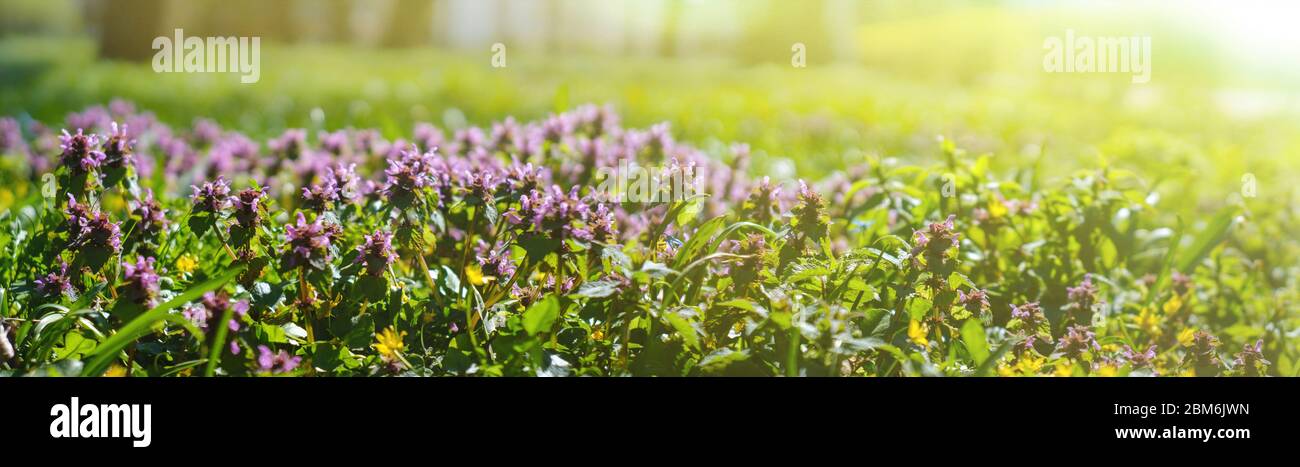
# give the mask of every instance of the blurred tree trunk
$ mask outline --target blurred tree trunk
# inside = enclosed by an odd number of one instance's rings
[[[434,5],[431,0],[397,0],[393,6],[388,23],[388,27],[381,42],[381,46],[394,48],[415,47],[428,45],[433,36],[432,28]]]
[[[564,38],[562,37],[563,25],[563,4],[561,0],[547,0],[545,7],[544,7],[546,39],[546,51],[551,54],[558,54],[564,51]]]
[[[447,0],[432,0],[432,4],[431,8],[433,17],[431,23],[432,32],[431,37],[432,44],[439,47],[447,47],[449,44],[448,32],[449,24],[448,18],[449,14]]]
[[[169,31],[163,23],[165,0],[105,0],[102,9],[98,13],[100,27],[99,56],[108,59],[138,61],[148,61],[156,52],[151,48],[154,38]]]
[[[677,55],[678,51],[677,43],[678,39],[683,8],[683,0],[668,0],[664,16],[664,21],[659,42],[659,54],[664,57],[672,57]]]
[[[352,9],[352,4],[351,0],[327,0],[328,17],[330,26],[328,31],[326,32],[328,40],[338,42],[348,42],[352,40],[352,31],[350,22]]]
[[[494,4],[495,10],[493,17],[494,25],[494,32],[493,39],[489,42],[506,44],[508,47],[514,45],[511,34],[512,33],[510,25],[511,21],[511,0],[496,0]]]
[[[793,44],[804,43],[808,64],[829,62],[833,54],[830,34],[827,27],[826,17],[828,12],[826,0],[804,0],[799,2],[770,1],[752,3],[756,11],[751,20],[747,22],[743,35],[741,55],[748,62],[761,62],[790,63]]]
[[[258,0],[209,0],[204,2],[186,2],[206,13],[199,20],[201,26],[192,31],[187,28],[186,35],[227,37],[234,36],[256,36],[266,40],[290,42],[298,39],[298,29],[293,23],[293,2],[285,0],[272,1]]]

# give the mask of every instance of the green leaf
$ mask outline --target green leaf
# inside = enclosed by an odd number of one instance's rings
[[[968,319],[962,326],[961,331],[962,339],[969,354],[975,362],[977,366],[981,365],[989,358],[989,349],[984,329],[977,319]]]
[[[691,322],[683,314],[676,312],[669,312],[664,314],[665,318],[688,346],[698,351],[700,347],[698,332]]]
[[[1188,250],[1178,259],[1176,266],[1178,271],[1187,274],[1216,246],[1227,237],[1238,213],[1238,206],[1228,206],[1218,211],[1204,230],[1196,237]]]
[[[908,305],[907,310],[911,319],[919,321],[923,320],[928,312],[932,309],[933,305],[931,301],[927,299],[919,297],[914,297]]]
[[[523,321],[524,328],[527,333],[531,335],[536,335],[544,331],[549,331],[559,315],[560,309],[558,298],[553,295],[549,295],[542,300],[534,304],[527,309],[524,314]]]
[[[682,203],[685,203],[676,214],[675,219],[676,223],[679,227],[684,226],[696,218],[703,208],[703,197],[694,197]]]
[[[675,269],[680,270],[700,255],[705,247],[711,243],[710,241],[716,232],[722,228],[725,221],[725,217],[719,217],[710,220],[701,225],[694,233],[691,238],[684,243],[678,250],[672,266]]]
[[[606,297],[617,292],[617,287],[618,283],[612,280],[599,280],[584,283],[580,286],[575,294],[579,296],[594,298]]]

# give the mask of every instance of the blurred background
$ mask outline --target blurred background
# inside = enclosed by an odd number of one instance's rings
[[[428,121],[452,129],[511,116],[527,120],[587,102],[615,105],[630,126],[670,120],[678,136],[708,147],[744,140],[756,148],[756,171],[777,176],[819,177],[875,155],[918,162],[937,157],[941,134],[973,153],[990,153],[996,170],[1013,171],[1032,166],[1046,176],[1106,162],[1141,172],[1193,214],[1223,203],[1247,172],[1259,177],[1260,193],[1290,210],[1297,193],[1290,182],[1300,151],[1300,5],[1286,1],[1181,1],[753,0],[0,0],[0,114],[60,124],[66,113],[124,98],[173,125],[187,126],[200,116],[263,138],[289,128],[378,127],[390,137],[408,135],[415,121]],[[189,36],[262,36],[261,81],[242,85],[235,74],[162,74],[151,71],[152,40],[177,28]],[[1043,41],[1069,29],[1082,36],[1151,36],[1153,45],[1151,82],[1133,85],[1128,74],[1053,74],[1043,72]],[[805,44],[807,68],[791,67],[791,46]],[[506,45],[507,67],[491,67],[494,43]]]

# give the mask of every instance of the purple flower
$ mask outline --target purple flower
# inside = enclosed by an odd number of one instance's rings
[[[798,194],[799,202],[792,211],[795,228],[810,239],[817,241],[826,236],[829,227],[828,220],[825,214],[825,202],[817,192],[808,187],[804,181],[800,180],[800,188]]]
[[[8,117],[0,118],[0,154],[26,154],[28,150],[27,146],[23,138],[21,128],[17,120]]]
[[[1020,320],[1024,329],[1031,333],[1036,332],[1040,324],[1046,321],[1038,302],[1031,302],[1019,306],[1011,305],[1011,318]]]
[[[289,160],[296,160],[302,155],[306,148],[306,132],[302,129],[290,129],[285,131],[282,135],[269,141],[267,145],[273,155],[278,161]]]
[[[742,215],[753,218],[761,225],[769,225],[773,217],[773,212],[777,207],[777,202],[780,196],[780,187],[773,185],[768,177],[763,177],[755,186],[747,199],[742,206]]]
[[[476,255],[476,259],[482,267],[484,272],[499,278],[509,278],[515,274],[517,267],[513,261],[509,252],[509,247],[504,248],[494,248],[489,251],[486,256],[482,255]]]
[[[84,219],[81,230],[75,241],[70,244],[71,248],[90,248],[101,249],[114,253],[121,252],[121,237],[120,226],[108,219],[104,213],[97,210],[90,214],[88,218]]]
[[[307,223],[303,214],[298,212],[296,225],[285,225],[286,232],[285,237],[288,244],[281,259],[284,269],[290,269],[309,266],[324,270],[331,257],[330,250],[332,243],[341,233],[340,227],[335,224],[323,224],[319,217],[311,223]]]
[[[486,204],[494,203],[496,191],[501,182],[495,176],[491,171],[467,171],[463,175],[463,180],[466,180],[465,187],[467,194],[467,199],[474,200]]]
[[[69,264],[65,261],[60,261],[60,265],[58,269],[34,280],[37,293],[45,297],[56,297],[60,295],[66,295],[71,297],[75,291],[71,282],[69,271]]]
[[[222,129],[215,121],[205,118],[200,118],[194,121],[191,136],[192,141],[197,145],[201,146],[215,143],[222,136]]]
[[[616,222],[614,213],[604,204],[599,204],[591,214],[587,220],[592,239],[599,242],[608,243],[616,241],[618,234],[618,228]]]
[[[234,210],[234,217],[239,226],[246,228],[254,228],[261,219],[261,214],[260,203],[265,197],[265,188],[248,188],[239,192],[233,200]]]
[[[384,193],[393,204],[400,208],[408,207],[414,202],[419,191],[431,185],[434,173],[435,157],[433,153],[421,153],[417,151],[404,151],[397,159],[389,159],[389,165],[385,172],[387,179],[384,189]]]
[[[427,123],[417,123],[414,129],[413,138],[418,147],[430,152],[445,144],[445,137],[442,130],[431,124]]]
[[[1074,309],[1081,310],[1090,310],[1096,302],[1098,290],[1091,280],[1091,274],[1085,274],[1084,280],[1077,287],[1067,287],[1067,296],[1071,303],[1067,306]]]
[[[69,168],[75,174],[83,174],[96,169],[105,161],[106,157],[104,153],[96,149],[99,144],[99,136],[94,134],[86,135],[80,128],[75,135],[69,134],[65,128],[60,139],[62,152],[60,158],[62,165]]]
[[[292,356],[283,350],[276,352],[264,345],[257,345],[258,353],[257,360],[258,370],[275,374],[286,373],[294,370],[301,363],[301,357],[297,356]]]
[[[927,264],[932,270],[946,263],[945,256],[949,250],[958,248],[960,244],[959,238],[960,234],[955,231],[955,215],[949,215],[943,223],[931,223],[926,230],[915,231],[913,235],[914,245],[911,254],[914,264],[919,264],[918,257],[926,257]]]
[[[193,192],[191,198],[195,210],[199,212],[218,213],[225,209],[229,203],[230,185],[220,174],[214,182],[205,182],[202,187],[191,185]]]
[[[365,243],[357,247],[358,255],[355,262],[365,262],[367,273],[372,276],[379,276],[399,257],[392,249],[392,234],[381,229],[365,237]]]
[[[224,292],[207,292],[202,297],[200,304],[186,308],[181,314],[205,332],[209,332],[221,325],[219,321],[229,309],[232,313],[232,318],[225,324],[232,333],[241,329],[240,321],[246,316],[249,310],[249,303],[243,300],[232,302],[229,296]]]
[[[1083,353],[1093,350],[1100,350],[1100,346],[1095,339],[1095,334],[1088,326],[1080,325],[1076,325],[1068,328],[1066,334],[1059,339],[1056,349],[1071,358],[1079,358]]]
[[[115,168],[122,168],[133,165],[132,148],[134,141],[129,138],[126,125],[119,126],[116,122],[111,122],[111,129],[108,137],[103,146],[104,162],[108,167]]]
[[[318,138],[321,148],[326,151],[335,156],[346,156],[350,150],[350,145],[348,139],[348,135],[346,131],[341,130],[333,133],[327,132],[320,132]]]
[[[1209,367],[1219,367],[1222,363],[1217,353],[1217,348],[1220,342],[1216,337],[1205,331],[1196,331],[1193,335],[1193,339],[1189,354],[1184,359],[1198,366]]]
[[[154,235],[163,231],[167,222],[166,215],[166,211],[154,197],[152,189],[146,189],[143,198],[130,203],[133,214],[139,217],[139,222],[136,228],[142,233],[148,235]]]
[[[1250,344],[1245,344],[1241,352],[1234,354],[1234,369],[1243,374],[1249,376],[1262,376],[1265,370],[1271,363],[1263,356],[1263,342],[1260,338],[1253,346]]]
[[[567,193],[557,185],[552,185],[550,190],[544,192],[535,190],[528,195],[521,196],[519,207],[507,212],[505,216],[507,221],[515,225],[532,227],[536,233],[555,239],[575,237],[586,240],[591,239],[591,232],[579,223],[588,219],[589,207],[578,195],[579,186],[575,186]]]
[[[1153,344],[1144,352],[1136,352],[1129,345],[1124,345],[1122,353],[1123,357],[1131,363],[1134,368],[1151,367],[1157,355],[1157,346]]]
[[[315,211],[323,211],[329,209],[338,198],[338,191],[332,179],[326,179],[322,183],[302,188],[302,195],[305,207]]]
[[[977,315],[983,311],[987,311],[990,305],[985,291],[976,288],[972,288],[969,293],[958,291],[958,304],[962,306],[967,310]]]
[[[137,304],[143,305],[147,308],[152,308],[156,303],[156,299],[159,292],[159,277],[154,269],[155,259],[151,257],[138,256],[135,263],[127,262],[122,263],[126,283],[122,297]]]

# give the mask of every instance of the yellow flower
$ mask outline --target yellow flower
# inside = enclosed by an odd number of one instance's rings
[[[911,320],[907,331],[909,339],[913,342],[923,347],[928,346],[927,331],[926,327],[916,320]]]
[[[1110,364],[1106,364],[1099,366],[1095,374],[1096,376],[1105,377],[1112,377],[1117,376],[1118,372],[1118,367]]]
[[[198,264],[196,259],[192,256],[188,254],[183,254],[177,258],[175,265],[178,271],[188,274],[193,272],[196,268]]]
[[[391,358],[395,356],[397,352],[403,351],[405,347],[402,339],[406,336],[405,332],[398,332],[393,327],[389,327],[380,333],[376,335],[376,343],[372,346],[386,358]]]
[[[594,328],[591,334],[591,339],[598,341],[603,340],[605,336],[603,332],[600,328]]]
[[[1046,361],[1046,357],[1037,357],[1027,354],[1022,356],[1016,361],[1014,365],[1000,364],[997,371],[1000,376],[1036,376]]]
[[[1017,363],[1016,369],[1023,375],[1030,375],[1037,374],[1038,372],[1046,361],[1046,357],[1040,357],[1036,358],[1031,356],[1026,355],[1021,357]]]
[[[1191,346],[1194,341],[1195,330],[1191,328],[1185,328],[1178,333],[1177,339],[1180,345],[1187,347]]]
[[[1137,318],[1137,323],[1140,329],[1154,336],[1160,336],[1162,333],[1159,324],[1162,318],[1154,308],[1148,306],[1141,310]]]
[[[1163,306],[1163,311],[1167,314],[1171,314],[1176,312],[1182,307],[1183,303],[1182,299],[1179,294],[1174,294]]]
[[[467,280],[473,285],[480,286],[496,278],[490,276],[484,276],[479,265],[466,265],[465,272]]]
[[[994,200],[990,202],[989,201],[987,210],[990,218],[999,218],[1004,216],[1008,213],[1008,209],[1003,203],[996,200]]]
[[[118,364],[113,364],[104,374],[105,377],[126,377],[126,368]]]
[[[1064,362],[1056,363],[1054,375],[1059,376],[1072,376],[1074,372],[1073,364]]]

